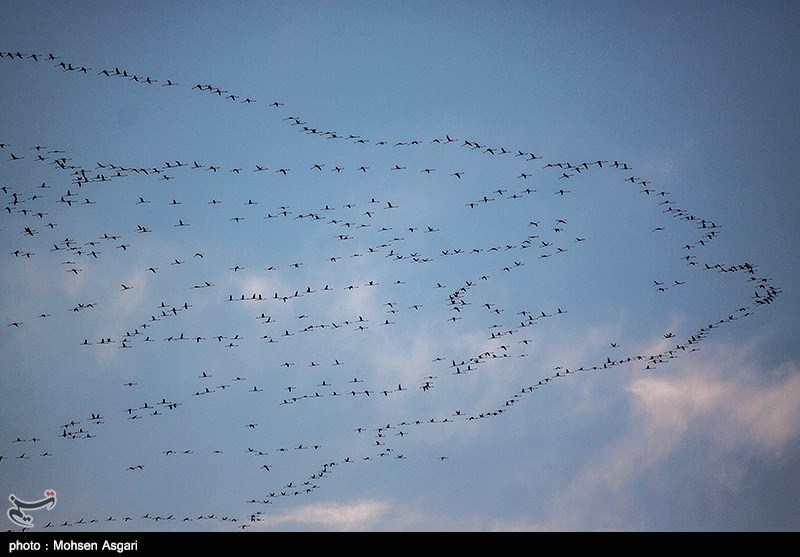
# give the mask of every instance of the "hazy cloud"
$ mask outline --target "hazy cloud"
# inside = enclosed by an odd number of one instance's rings
[[[298,507],[284,512],[272,513],[261,521],[262,525],[270,527],[281,527],[293,525],[310,529],[322,530],[359,531],[367,529],[386,514],[390,509],[390,505],[384,502],[376,501],[362,501],[349,504],[315,504]]]

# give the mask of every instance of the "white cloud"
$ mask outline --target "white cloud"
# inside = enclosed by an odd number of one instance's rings
[[[267,527],[283,527],[287,525],[294,525],[305,529],[318,530],[359,531],[367,530],[389,512],[391,506],[385,502],[375,501],[361,501],[354,503],[341,505],[337,504],[312,504],[296,508],[280,513],[271,513],[260,521],[261,525]]]
[[[701,369],[684,368],[675,378],[650,377],[637,380],[630,387],[638,413],[646,425],[649,437],[659,437],[660,451],[665,451],[678,442],[690,428],[705,427],[713,433],[712,437],[722,450],[731,451],[745,445],[777,453],[791,440],[800,434],[800,368],[796,362],[784,364],[783,373],[777,374],[786,377],[786,381],[773,385],[764,385],[755,380],[763,373],[749,365],[741,366],[750,359],[746,349],[731,352],[728,360],[722,358],[712,362],[704,362]],[[732,367],[736,373],[729,374]]]
[[[756,355],[750,346],[706,345],[706,352],[677,365],[675,371],[664,375],[650,375],[633,379],[627,388],[630,409],[629,426],[588,454],[584,465],[562,493],[556,494],[549,520],[528,524],[524,519],[505,525],[514,529],[548,530],[636,529],[637,486],[650,475],[661,484],[682,484],[688,477],[694,486],[703,485],[714,491],[737,493],[749,467],[776,461],[788,444],[800,437],[800,363],[793,361],[768,372],[758,368]],[[703,451],[691,450],[702,442]]]

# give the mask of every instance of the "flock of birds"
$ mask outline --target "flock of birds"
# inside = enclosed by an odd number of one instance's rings
[[[354,179],[405,173],[415,181],[457,185],[469,180],[469,172],[458,168],[361,163],[249,164],[170,159],[154,165],[108,161],[80,164],[81,154],[42,145],[23,145],[0,142],[0,168],[25,165],[27,174],[48,176],[32,184],[3,184],[3,244],[16,243],[3,265],[45,260],[56,280],[88,280],[118,301],[147,289],[148,280],[171,283],[176,299],[138,302],[135,315],[96,336],[81,315],[102,313],[104,303],[95,299],[71,300],[66,307],[37,308],[9,318],[1,341],[8,351],[56,312],[72,314],[74,327],[61,333],[79,350],[157,351],[178,358],[191,349],[242,351],[288,347],[276,358],[265,354],[270,370],[302,380],[279,387],[254,369],[199,372],[186,392],[159,395],[126,407],[80,410],[64,421],[34,435],[14,435],[0,446],[0,469],[35,459],[58,459],[64,443],[102,438],[110,422],[161,420],[195,409],[200,398],[228,396],[280,414],[286,406],[323,405],[335,398],[347,404],[401,397],[411,405],[439,390],[451,390],[460,376],[475,375],[529,356],[538,325],[565,318],[575,310],[558,304],[515,307],[487,298],[487,284],[496,283],[526,285],[533,268],[592,244],[576,229],[563,203],[552,216],[525,219],[514,238],[457,246],[439,221],[419,222],[400,191],[390,200],[377,193],[335,205],[324,193],[320,201],[276,204],[245,188],[265,175],[275,182],[299,174]],[[358,462],[412,459],[403,440],[420,430],[502,417],[533,393],[568,376],[634,366],[648,371],[696,349],[718,328],[752,315],[757,307],[771,304],[781,291],[750,262],[723,264],[703,259],[703,249],[719,235],[722,227],[681,207],[626,162],[614,160],[548,161],[528,149],[509,149],[445,133],[429,139],[392,141],[329,130],[287,113],[283,102],[259,99],[208,83],[186,84],[120,68],[92,68],[46,53],[0,52],[3,63],[28,64],[93,80],[120,80],[135,86],[209,96],[253,110],[262,105],[287,129],[314,138],[396,150],[415,149],[437,156],[435,149],[452,148],[503,163],[509,185],[493,185],[459,200],[468,215],[479,210],[501,219],[512,204],[529,204],[535,199],[566,200],[579,194],[586,181],[599,176],[643,197],[651,208],[680,222],[690,234],[679,262],[701,272],[739,275],[752,287],[750,299],[682,336],[664,330],[654,353],[623,353],[618,341],[609,343],[607,355],[594,361],[542,370],[536,379],[520,383],[492,406],[442,412],[358,426],[347,432],[359,441],[332,450],[316,440],[300,439],[293,443],[273,445],[257,435],[265,426],[258,418],[240,425],[247,442],[231,459],[249,459],[265,479],[248,505],[269,505],[280,499],[314,494],[339,469]],[[484,330],[485,341],[472,351],[436,355],[412,382],[354,367],[335,347],[354,341],[380,351],[380,335],[393,327],[414,326],[420,315],[434,315],[440,328],[471,324]],[[169,256],[149,250],[151,237],[179,239],[186,245],[199,238],[212,219],[236,236],[240,226],[276,234],[290,226],[293,235],[323,238],[319,246],[291,259],[279,254],[273,261],[225,260],[201,247]],[[217,522],[245,530],[268,516],[260,509],[242,514],[207,513],[181,517],[174,513],[85,517],[46,523],[45,528],[72,529],[110,523],[137,525]],[[146,447],[154,454],[121,468],[121,474],[158,474],[161,459],[230,456],[229,448]],[[468,273],[457,284],[433,281],[419,299],[407,299],[404,287],[430,267],[447,269],[453,267]],[[200,200],[198,192],[163,189],[161,182],[187,183],[199,176],[223,178],[242,187]],[[111,210],[120,203],[127,216],[140,221],[134,226],[90,236],[79,223]],[[312,453],[315,465],[288,482],[271,483],[270,477],[291,454]],[[107,259],[115,269],[138,253],[151,258],[119,284],[108,285],[111,275],[96,264]],[[356,259],[367,269],[398,269],[395,279],[351,281],[341,269]],[[334,307],[367,289],[382,300],[380,310],[350,310],[331,316]],[[147,382],[151,393],[159,380],[145,375],[119,380],[119,391],[135,393]],[[654,295],[685,286],[687,278],[653,278]],[[229,321],[204,318],[206,308],[242,317],[240,330],[227,330]],[[225,278],[245,275],[264,278],[247,290],[223,290],[236,281]],[[312,338],[327,349],[309,353]],[[435,460],[443,464],[451,458],[441,453]],[[106,192],[119,186],[112,200]]]

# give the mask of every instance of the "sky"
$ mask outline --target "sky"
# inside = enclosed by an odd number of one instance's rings
[[[193,2],[5,2],[0,5],[0,197],[0,491],[30,503],[55,490],[55,506],[29,511],[29,529],[48,531],[436,531],[797,531],[800,526],[800,369],[796,163],[798,155],[798,4],[791,2]],[[3,530],[21,530],[7,515]]]

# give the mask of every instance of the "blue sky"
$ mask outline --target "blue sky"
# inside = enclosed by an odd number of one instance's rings
[[[2,329],[0,339],[0,489],[29,501],[54,488],[59,504],[33,513],[36,530],[436,531],[795,531],[800,523],[797,496],[800,455],[800,371],[796,330],[798,247],[794,166],[798,153],[797,6],[792,3],[466,2],[26,3],[5,1],[0,9],[0,125]]]

